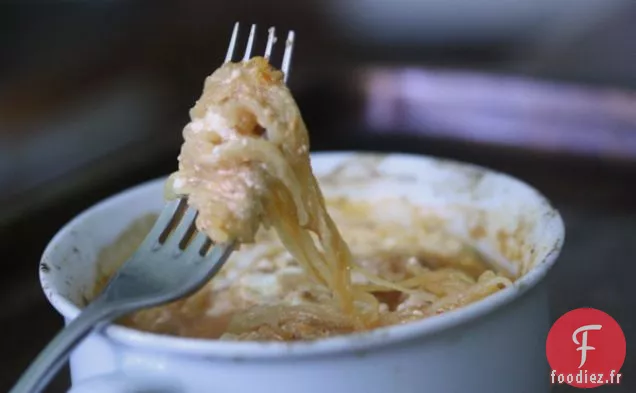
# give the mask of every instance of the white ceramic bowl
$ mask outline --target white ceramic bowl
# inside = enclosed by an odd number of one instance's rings
[[[162,392],[246,393],[265,392],[288,393],[380,393],[435,392],[540,393],[549,391],[548,367],[544,352],[549,320],[546,283],[542,280],[557,258],[564,240],[564,227],[558,212],[534,189],[511,177],[482,168],[427,157],[395,154],[383,157],[346,153],[320,153],[312,156],[312,165],[318,177],[338,169],[324,189],[326,195],[341,194],[367,198],[385,195],[404,196],[416,203],[434,208],[455,234],[469,236],[469,228],[477,224],[485,226],[487,234],[475,242],[484,251],[502,260],[501,232],[511,233],[518,229],[525,242],[518,250],[532,269],[512,286],[469,306],[420,321],[349,336],[343,336],[312,342],[279,343],[233,342],[169,337],[113,326],[90,336],[75,350],[71,358],[73,391],[108,392],[142,391],[159,385]],[[44,252],[39,276],[46,296],[67,322],[77,316],[95,282],[97,253],[116,238],[136,217],[161,210],[163,178],[125,191],[98,204],[75,218],[54,237]],[[518,246],[508,244],[508,251]]]

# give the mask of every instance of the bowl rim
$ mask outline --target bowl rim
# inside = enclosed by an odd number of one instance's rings
[[[251,359],[303,357],[346,352],[365,353],[384,346],[400,344],[410,340],[428,337],[474,321],[491,313],[518,299],[541,282],[556,261],[561,251],[565,236],[565,229],[561,215],[541,193],[523,181],[494,170],[472,164],[423,155],[395,153],[379,153],[386,156],[427,159],[444,162],[498,174],[521,183],[533,191],[554,215],[557,238],[548,254],[529,271],[510,286],[473,303],[448,312],[404,324],[383,327],[368,331],[331,337],[313,341],[277,342],[228,341],[178,337],[147,332],[116,325],[109,325],[99,333],[120,345],[161,352],[218,358],[230,358],[236,361]],[[162,177],[128,188],[93,205],[75,217],[59,230],[46,247],[41,262],[50,261],[50,255],[61,241],[70,234],[79,223],[98,211],[120,205],[134,194],[159,185],[166,180]],[[49,302],[66,320],[73,319],[80,313],[80,308],[59,293],[51,283],[51,272],[39,269],[40,283]],[[330,157],[378,153],[348,151],[312,153],[311,157],[324,159]]]

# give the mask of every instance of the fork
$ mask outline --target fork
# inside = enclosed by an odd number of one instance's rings
[[[218,272],[234,250],[236,242],[232,241],[216,245],[202,232],[197,231],[195,224],[197,212],[188,206],[185,198],[179,198],[166,204],[150,232],[130,259],[125,262],[110,281],[102,293],[94,300],[47,345],[9,393],[29,393],[42,391],[65,363],[75,345],[92,332],[125,315],[141,309],[168,303],[196,292]],[[286,82],[289,72],[294,42],[294,32],[290,31],[287,38],[281,68]],[[238,21],[234,26],[224,63],[231,62],[234,55],[239,29]],[[276,39],[274,27],[269,29],[264,56],[269,62]],[[250,59],[256,33],[256,25],[252,25],[242,61]]]

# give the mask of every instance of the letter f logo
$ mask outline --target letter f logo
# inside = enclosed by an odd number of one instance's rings
[[[580,345],[576,350],[581,352],[581,362],[578,368],[580,368],[585,364],[586,360],[587,350],[595,350],[595,348],[587,345],[588,339],[588,331],[593,330],[601,330],[602,326],[600,325],[585,325],[575,330],[572,336],[572,339],[575,344]],[[582,333],[582,338],[581,342],[578,341],[577,336],[580,333]]]

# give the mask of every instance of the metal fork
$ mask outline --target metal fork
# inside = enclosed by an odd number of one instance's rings
[[[167,203],[150,232],[132,257],[124,263],[99,296],[93,301],[49,343],[22,376],[10,393],[24,393],[39,392],[44,389],[66,361],[75,345],[94,330],[103,328],[107,323],[132,312],[145,308],[165,304],[193,293],[199,289],[219,271],[235,247],[234,241],[214,246],[204,233],[197,232],[194,221],[198,212],[188,207],[185,198]],[[294,32],[290,31],[287,38],[281,67],[286,81],[289,71],[294,42]],[[232,61],[239,32],[239,23],[235,23],[225,61]],[[256,26],[252,25],[242,61],[249,60],[254,44]],[[269,60],[276,40],[275,30],[272,26],[269,31],[264,57]]]

